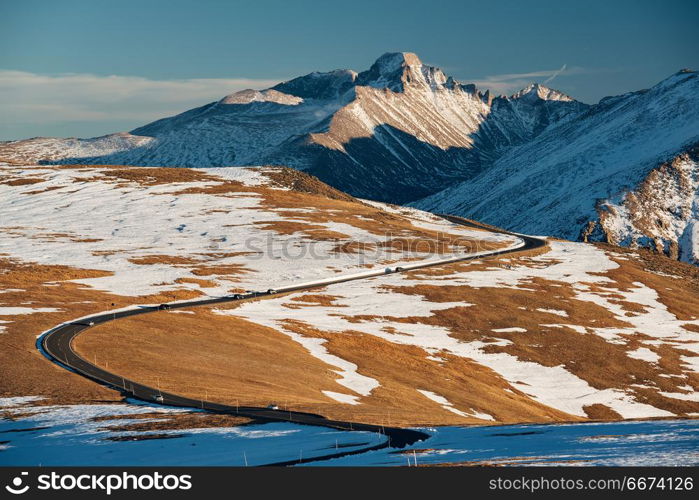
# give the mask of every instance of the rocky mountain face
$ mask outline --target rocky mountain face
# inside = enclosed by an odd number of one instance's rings
[[[88,139],[39,138],[0,143],[0,161],[194,167],[260,165],[286,165],[312,174],[334,187],[358,197],[411,205],[427,210],[457,214],[521,232],[652,248],[693,264],[699,262],[698,185],[697,148],[699,141],[699,75],[685,69],[649,89],[606,98],[591,107],[537,83],[512,95],[495,97],[445,75],[439,68],[426,65],[413,53],[385,53],[366,71],[339,70],[305,75],[263,90],[242,90],[214,102],[124,133]]]
[[[552,124],[528,143],[512,148],[495,161],[490,169],[467,181],[419,201],[414,204],[424,209],[459,214],[526,233],[553,235],[572,240],[605,241],[619,245],[650,247],[680,260],[699,264],[699,112],[699,73],[683,70],[650,89],[605,99],[569,120]]]
[[[421,198],[485,171],[507,148],[531,141],[553,124],[567,121],[586,110],[587,106],[545,86],[533,85],[509,97],[494,97],[472,85],[459,83],[437,68],[425,65],[412,53],[390,53],[382,55],[368,70],[360,73],[344,70],[309,74],[261,91],[245,90],[176,116],[159,120],[129,132],[90,139],[37,139],[0,143],[0,159],[55,163],[121,164],[152,166],[224,166],[270,164],[288,165],[311,173],[333,186],[356,196],[397,203],[403,203]]]
[[[596,208],[597,216],[588,222],[581,235],[583,240],[599,240],[622,246],[647,247],[667,255],[672,258],[699,265],[699,145],[695,145],[687,151],[651,170],[636,187],[612,198],[598,202]]]

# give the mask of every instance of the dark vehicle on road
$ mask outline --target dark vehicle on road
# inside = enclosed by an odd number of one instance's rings
[[[267,292],[267,294],[275,294],[278,292],[274,289],[268,289]]]
[[[170,310],[171,308],[172,307],[168,304],[161,304],[158,306],[158,310]]]

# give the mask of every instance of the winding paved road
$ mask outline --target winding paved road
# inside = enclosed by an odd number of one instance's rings
[[[269,465],[289,465],[328,459],[388,447],[403,447],[428,438],[428,434],[417,430],[332,420],[316,414],[258,407],[234,406],[190,398],[160,390],[123,377],[93,364],[82,357],[73,350],[72,343],[77,336],[92,326],[126,317],[151,313],[162,309],[158,306],[141,306],[135,309],[101,313],[57,326],[40,337],[38,345],[44,355],[63,366],[83,376],[121,392],[124,396],[143,400],[153,404],[161,404],[170,406],[201,409],[217,413],[235,415],[263,421],[280,421],[319,426],[349,431],[366,431],[383,434],[388,437],[383,443],[358,450],[335,453],[321,457],[314,457]],[[179,309],[242,300],[255,297],[272,297],[280,294],[323,287],[332,284],[379,276],[396,272],[432,267],[452,263],[505,254],[542,247],[547,243],[542,239],[501,231],[493,231],[518,237],[522,243],[503,250],[477,252],[452,258],[405,265],[398,268],[388,268],[377,271],[370,271],[261,292],[252,295],[234,296],[179,302],[167,304],[167,309]],[[479,226],[457,216],[441,215],[446,219],[457,224],[479,228]]]

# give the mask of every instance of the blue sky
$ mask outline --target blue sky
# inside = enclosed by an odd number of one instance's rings
[[[240,88],[269,86],[275,82],[317,70],[344,68],[364,70],[381,54],[388,51],[413,51],[426,63],[436,65],[455,78],[501,92],[513,91],[529,82],[549,80],[558,68],[566,68],[548,84],[586,102],[597,102],[601,97],[646,88],[684,67],[699,68],[699,2],[628,0],[574,2],[570,1],[362,1],[193,1],[171,0],[72,1],[0,0],[0,139],[13,139],[39,135],[90,136],[134,128],[151,120],[215,100]]]

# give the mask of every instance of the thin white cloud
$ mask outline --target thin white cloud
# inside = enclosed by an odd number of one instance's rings
[[[567,64],[563,64],[563,65],[560,69],[556,71],[542,83],[547,84],[554,80],[555,78],[566,70],[567,66]]]
[[[251,79],[244,78],[214,79],[153,80],[147,78],[127,76],[101,76],[89,74],[72,74],[44,75],[27,72],[0,69],[0,114],[4,121],[17,124],[38,125],[53,123],[83,121],[132,120],[137,125],[211,102],[235,91],[250,88],[260,89],[269,87],[279,82],[278,80]]]
[[[521,73],[512,73],[487,76],[482,79],[473,81],[479,88],[488,89],[493,93],[498,94],[511,94],[521,89],[534,82],[541,81],[545,84],[548,84],[561,74],[572,75],[587,73],[586,69],[579,67],[568,67],[566,63],[561,68],[557,69],[536,71]]]

